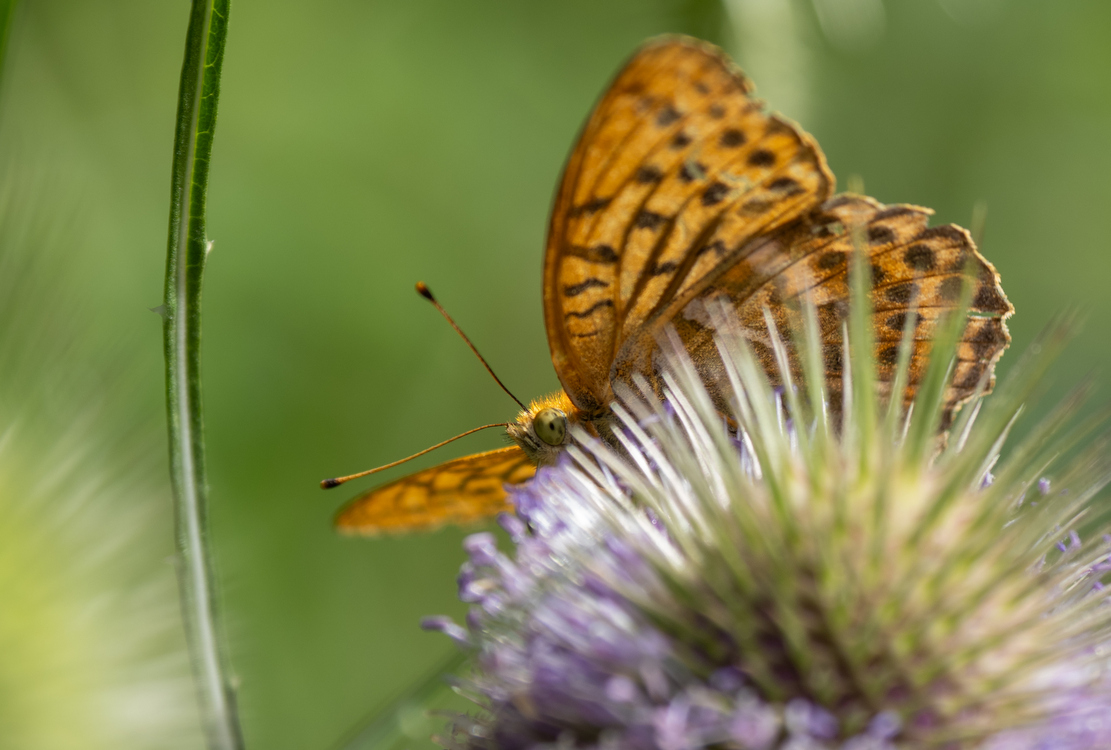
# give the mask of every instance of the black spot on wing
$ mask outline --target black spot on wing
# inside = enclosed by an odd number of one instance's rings
[[[915,270],[925,272],[933,270],[936,264],[936,255],[932,248],[923,244],[915,244],[908,248],[904,254],[904,260],[906,264]]]
[[[775,179],[767,185],[770,190],[786,193],[788,195],[795,195],[804,192],[804,188],[801,187],[797,181],[789,177],[784,176]]]
[[[997,320],[986,320],[982,326],[973,336],[970,340],[976,357],[981,360],[989,359],[1006,344],[1007,339],[1003,332],[1001,323]]]
[[[681,131],[674,136],[670,143],[670,148],[677,150],[684,148],[692,142],[691,136]]]
[[[907,313],[903,312],[899,312],[887,317],[885,321],[885,326],[889,329],[901,333],[905,328],[907,321]],[[915,315],[914,320],[914,326],[917,327],[921,320],[920,316]]]
[[[757,149],[750,154],[747,161],[749,165],[756,167],[772,167],[776,162],[776,157],[774,153],[765,149]]]
[[[651,165],[646,165],[638,168],[634,179],[641,184],[649,184],[658,182],[662,179],[663,175],[659,168]]]
[[[619,258],[618,254],[613,247],[607,244],[603,244],[591,247],[587,247],[572,245],[565,247],[565,253],[570,256],[577,257],[590,262],[608,264],[616,263]]]
[[[729,194],[729,188],[726,184],[719,182],[714,182],[702,193],[701,201],[704,206],[711,206],[721,202]]]
[[[877,359],[880,365],[887,366],[892,366],[897,363],[899,351],[899,347],[895,345],[889,345],[879,351]]]
[[[869,243],[874,245],[892,243],[896,238],[895,232],[888,227],[880,225],[873,225],[868,227],[867,236]]]
[[[583,319],[591,316],[600,309],[608,308],[612,308],[614,305],[613,301],[606,299],[598,302],[585,310],[580,312],[572,311],[565,313],[565,318],[569,318],[573,317]]]
[[[650,229],[654,230],[664,223],[665,217],[660,214],[646,210],[640,210],[635,219],[635,227],[643,229]]]
[[[964,378],[958,383],[953,384],[955,388],[967,391],[972,391],[978,386],[980,378],[982,377],[986,369],[984,366],[971,366]]]
[[[570,212],[571,216],[589,215],[595,213],[609,205],[611,198],[596,197],[589,200],[585,203],[573,208]]]
[[[590,277],[581,282],[571,285],[564,285],[563,292],[566,297],[575,297],[587,290],[593,288],[603,288],[609,286],[609,282],[607,282],[595,277]]]
[[[893,285],[884,290],[884,295],[887,300],[896,304],[908,304],[917,291],[916,284],[909,282],[905,282]]]
[[[677,268],[677,264],[673,261],[667,261],[661,264],[653,264],[651,271],[651,276],[657,276],[667,274],[672,272]]]
[[[993,284],[982,284],[977,291],[972,304],[974,308],[981,310],[1002,313],[1008,312],[1008,306],[1004,299],[998,292]]]
[[[681,115],[672,105],[668,104],[658,113],[656,120],[657,124],[662,127],[665,127],[672,124],[680,119]]]
[[[721,136],[719,142],[722,147],[727,148],[735,148],[744,144],[747,140],[745,135],[741,130],[734,128],[729,128],[724,131]]]
[[[817,261],[817,267],[822,270],[830,270],[842,267],[846,262],[846,258],[845,253],[838,251],[830,251],[822,254]]]

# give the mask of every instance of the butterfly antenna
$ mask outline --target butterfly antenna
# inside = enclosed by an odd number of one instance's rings
[[[507,427],[509,423],[494,423],[471,429],[407,457],[373,469],[341,477],[325,479],[320,482],[321,489],[331,489],[354,479],[366,476],[394,467],[419,457],[456,440],[482,430],[495,427]]]
[[[436,308],[464,341],[497,383],[523,410],[527,410],[526,406],[506,387],[494,372],[491,367],[472,342],[438,302],[429,289],[423,282],[417,282],[416,291]]]

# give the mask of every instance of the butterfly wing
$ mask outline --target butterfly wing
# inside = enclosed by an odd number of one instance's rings
[[[536,468],[521,448],[515,446],[459,458],[403,478],[358,496],[337,514],[335,525],[341,531],[352,534],[371,535],[431,530],[447,524],[466,525],[512,509],[506,498],[504,484],[518,484],[534,475]]]
[[[657,339],[664,326],[672,324],[711,387],[723,376],[705,305],[711,298],[729,301],[770,374],[775,371],[763,309],[773,310],[780,333],[788,331],[787,308],[805,292],[818,307],[831,395],[840,391],[842,320],[848,304],[847,257],[853,246],[851,227],[860,227],[872,259],[874,325],[881,390],[889,385],[905,320],[913,302],[918,311],[906,398],[911,398],[925,365],[938,318],[957,305],[964,263],[970,258],[977,273],[977,287],[946,404],[947,413],[971,394],[1010,341],[1004,321],[1012,312],[994,269],[976,250],[967,232],[953,225],[928,228],[929,209],[911,206],[885,206],[865,196],[831,196],[834,180],[815,141],[788,121],[763,112],[749,82],[716,48],[687,38],[665,38],[645,45],[621,71],[588,120],[567,165],[553,211],[545,264],[545,314],[554,365],[567,393],[581,410],[598,413],[612,397],[611,382],[631,383],[635,373],[654,379]]]
[[[769,310],[781,337],[790,330],[789,310],[798,309],[801,296],[808,296],[817,309],[828,387],[834,404],[840,399],[844,324],[849,301],[848,269],[856,232],[871,262],[873,322],[879,393],[887,396],[895,373],[899,347],[908,316],[915,314],[914,342],[904,399],[911,399],[924,372],[939,319],[958,306],[967,263],[975,274],[975,290],[944,409],[947,416],[974,392],[982,377],[988,375],[1010,340],[1005,321],[1014,311],[1004,294],[994,267],[980,255],[967,231],[954,225],[928,227],[930,209],[907,205],[886,206],[868,197],[845,194],[829,200],[802,222],[751,243],[731,265],[721,267],[691,298],[679,299],[636,339],[631,341],[616,363],[616,377],[630,383],[634,371],[649,375],[660,329],[670,322],[718,399],[723,398],[724,373],[713,339],[709,302],[732,306],[741,331],[770,374],[777,370],[764,312]]]
[[[790,122],[764,112],[762,103],[751,97],[752,85],[718,49],[697,40],[669,37],[646,44],[620,72],[589,118],[567,163],[552,214],[544,267],[545,317],[553,362],[566,392],[578,408],[598,414],[611,399],[611,370],[619,351],[676,299],[688,299],[719,269],[730,264],[752,238],[767,235],[802,216],[829,196],[835,182],[815,141]]]

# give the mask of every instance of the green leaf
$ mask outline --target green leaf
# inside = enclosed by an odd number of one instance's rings
[[[244,747],[237,716],[234,691],[217,616],[217,599],[206,525],[206,487],[200,369],[201,317],[201,289],[205,259],[210,245],[205,232],[205,207],[209,166],[217,111],[220,75],[227,30],[229,0],[193,0],[181,77],[173,162],[169,234],[163,308],[167,406],[171,475],[175,500],[175,532],[183,615],[209,748],[231,750]]]

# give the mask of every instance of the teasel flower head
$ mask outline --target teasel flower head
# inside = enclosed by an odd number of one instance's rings
[[[424,625],[450,634],[473,658],[455,686],[480,707],[472,715],[455,715],[439,742],[452,750],[515,750],[538,747],[685,750],[708,747],[781,750],[926,748],[1087,749],[1111,747],[1111,608],[1104,585],[1111,571],[1111,537],[1100,525],[1093,499],[1111,478],[1105,412],[1079,412],[1089,389],[1082,385],[1011,445],[1006,441],[1073,321],[1066,316],[1053,323],[992,396],[967,403],[943,433],[945,395],[967,315],[958,313],[940,326],[912,404],[878,398],[867,299],[856,283],[844,347],[844,395],[826,394],[815,310],[800,309],[794,330],[780,333],[766,315],[779,375],[776,386],[725,309],[717,312],[717,344],[731,396],[724,415],[675,335],[665,342],[662,381],[620,393],[613,441],[580,434],[563,461],[512,492],[518,514],[501,519],[516,550],[502,553],[491,533],[469,536],[458,590],[471,607],[464,626],[432,617]],[[891,393],[903,393],[913,328],[905,331]]]

